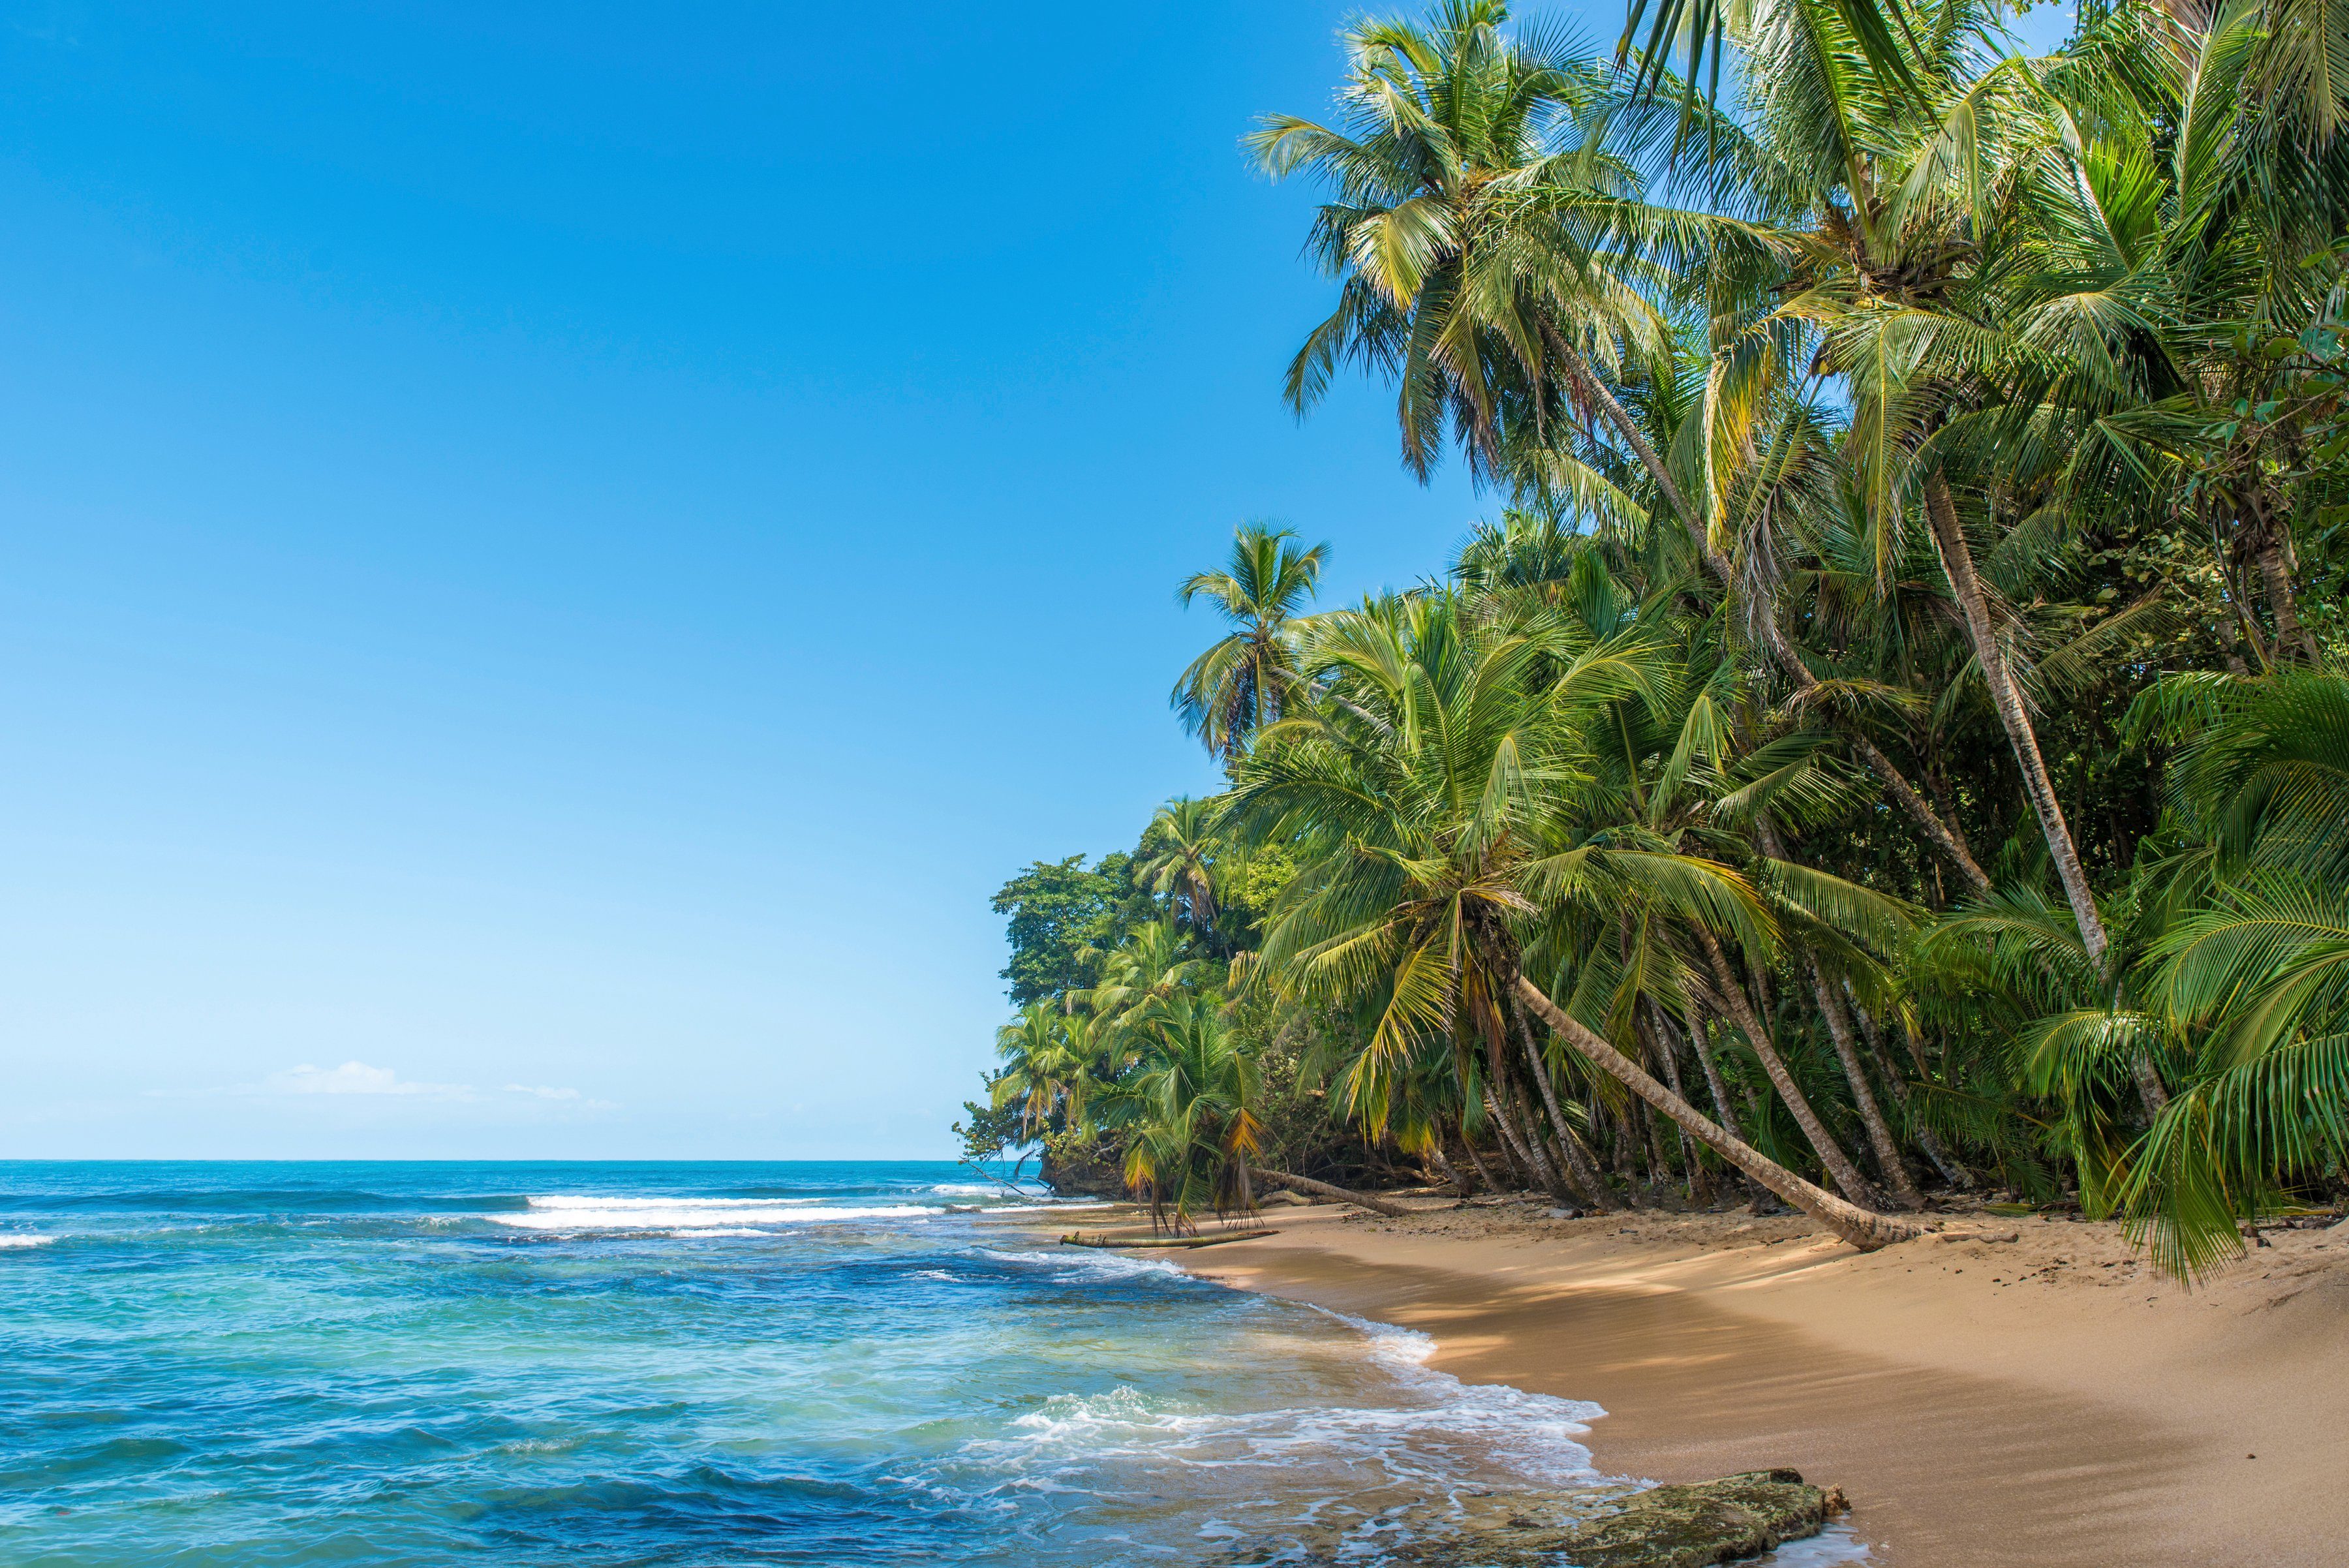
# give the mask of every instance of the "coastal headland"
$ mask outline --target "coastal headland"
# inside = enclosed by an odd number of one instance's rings
[[[1640,1213],[1558,1220],[1536,1205],[1422,1203],[1398,1220],[1325,1206],[1283,1210],[1275,1235],[1179,1256],[1199,1276],[1427,1333],[1439,1344],[1430,1365],[1464,1379],[1598,1401],[1609,1410],[1587,1439],[1606,1471],[1677,1482],[1784,1465],[1850,1495],[1857,1533],[1899,1568],[2103,1568],[2144,1563],[2278,1568],[2339,1563],[2349,1523],[2349,1228],[2276,1231],[2235,1269],[2191,1292],[2156,1273],[2108,1223],[1951,1213],[1930,1238],[1864,1255],[1839,1245],[1801,1217]]]

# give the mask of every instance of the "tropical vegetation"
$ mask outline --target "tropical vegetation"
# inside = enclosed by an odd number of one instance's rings
[[[1423,583],[1322,608],[1330,551],[1268,524],[1238,529],[1227,563],[1180,586],[1227,628],[1174,682],[1172,706],[1221,769],[1220,790],[1168,804],[1129,854],[1037,863],[1004,887],[1016,1019],[967,1128],[975,1153],[1040,1145],[1056,1181],[1130,1188],[1173,1226],[1252,1206],[1267,1177],[1537,1189],[1576,1209],[1785,1202],[1863,1248],[1911,1234],[1917,1212],[1961,1193],[2118,1217],[2168,1270],[2190,1278],[2223,1265],[2276,1216],[2349,1192],[2349,0],[2087,4],[2060,49],[2032,56],[1982,0],[1635,0],[1620,47],[1595,49],[1491,0],[1443,0],[1423,18],[1354,23],[1333,114],[1265,117],[1245,145],[1264,171],[1320,192],[1304,249],[1336,290],[1285,372],[1300,415],[1356,374],[1391,391],[1405,474],[1466,462],[1495,509]]]

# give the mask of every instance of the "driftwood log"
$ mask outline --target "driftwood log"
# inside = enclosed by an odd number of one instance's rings
[[[1347,1203],[1391,1218],[1403,1218],[1412,1211],[1401,1205],[1372,1195],[1297,1176],[1250,1167],[1250,1175],[1256,1181],[1332,1201]]]

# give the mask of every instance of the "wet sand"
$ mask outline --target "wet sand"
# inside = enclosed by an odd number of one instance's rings
[[[1401,1221],[1316,1208],[1278,1214],[1279,1235],[1176,1256],[1207,1277],[1429,1333],[1441,1346],[1430,1364],[1463,1377],[1599,1402],[1609,1411],[1588,1438],[1603,1469],[1661,1481],[1786,1464],[1850,1494],[1859,1536],[1897,1568],[2164,1563],[2293,1568],[2349,1563],[2349,1230],[2285,1232],[2222,1280],[2189,1293],[2136,1262],[2113,1226],[1950,1215],[1942,1235],[1861,1257],[1791,1218],[1755,1220],[1743,1214],[1545,1220],[1539,1209],[1430,1206]]]

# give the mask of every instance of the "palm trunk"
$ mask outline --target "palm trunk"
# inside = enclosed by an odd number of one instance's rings
[[[1665,1067],[1665,1081],[1675,1095],[1686,1098],[1678,1061],[1677,1038],[1661,1009],[1651,997],[1646,1002],[1649,1010],[1651,1047]],[[1675,1127],[1679,1144],[1689,1176],[1689,1195],[1693,1199],[1707,1185],[1702,1165],[1685,1131]]]
[[[2289,567],[2275,527],[2263,517],[2256,559],[2275,624],[2279,651],[2294,644],[2312,668],[2322,666],[2321,654],[2314,639],[2296,614],[2296,602]]]
[[[1584,1189],[1586,1200],[1603,1212],[1620,1208],[1588,1150],[1562,1116],[1544,1058],[1521,1012],[1518,1017],[1520,1040],[1562,1151],[1578,1187]]]
[[[1880,1032],[1871,1015],[1854,1000],[1851,1006],[1879,1069],[1902,1110],[1918,1142],[1944,1180],[1955,1189],[1965,1189],[1975,1186],[1971,1173],[1951,1155],[1929,1125],[1913,1112],[1905,1079],[1884,1044]],[[1924,1065],[1920,1053],[1917,1063],[1921,1075]]]
[[[1692,924],[1732,1017],[1754,1048],[1772,1083],[1837,1188],[1856,1204],[1872,1207],[1879,1200],[1876,1193],[1810,1106],[1765,1031],[1712,933],[1700,924]]]
[[[1681,492],[1664,462],[1628,411],[1578,351],[1561,340],[1553,340],[1567,358],[1572,377],[1581,385],[1625,441],[1682,522],[1701,558],[1728,595],[1736,592],[1734,569],[1727,558],[1713,548],[1703,522]],[[1992,882],[1963,845],[1886,755],[1865,737],[1854,736],[1851,742],[1866,764],[1878,775],[1896,802],[1940,852],[1951,860],[1977,893],[1989,891]],[[1807,696],[1818,684],[1780,632],[1772,607],[1763,606],[1753,618],[1776,663],[1800,693]]]
[[[1464,1201],[1473,1195],[1474,1189],[1467,1179],[1452,1163],[1443,1148],[1440,1135],[1432,1138],[1427,1151],[1443,1180],[1453,1188],[1455,1197]]]
[[[1402,1206],[1372,1195],[1288,1174],[1256,1168],[1253,1171],[1255,1178],[1264,1183],[1333,1201],[1347,1203],[1389,1218],[1404,1218],[1412,1211]]]
[[[1488,1084],[1483,1093],[1488,1117],[1495,1125],[1499,1149],[1508,1168],[1516,1190],[1527,1190],[1539,1184],[1523,1151],[1515,1131],[1508,1123],[1498,1099]]]
[[[1464,1122],[1461,1131],[1464,1150],[1482,1189],[1498,1191],[1499,1188],[1483,1161],[1467,1132]]]
[[[1553,1167],[1538,1137],[1516,1116],[1513,1096],[1506,1099],[1495,1096],[1496,1112],[1502,1127],[1516,1154],[1533,1174],[1534,1183],[1560,1203],[1575,1201],[1575,1196]]]
[[[1880,1171],[1897,1203],[1913,1211],[1924,1206],[1868,1079],[1841,998],[1827,985],[1815,955],[1806,950],[1802,957],[1816,1004],[1826,1023]],[[1756,822],[1756,836],[1764,853],[1780,862],[1791,860],[1774,822],[1764,813]]]
[[[1854,1102],[1867,1131],[1880,1172],[1899,1206],[1913,1210],[1923,1209],[1924,1203],[1869,1083],[1859,1053],[1852,1023],[1839,995],[1826,981],[1814,955],[1804,955],[1815,994],[1854,1096]]]
[[[2030,718],[2022,702],[1989,613],[1986,595],[1977,576],[1947,482],[1937,472],[1926,483],[1928,522],[1946,575],[1961,606],[1977,661],[2023,777],[2026,794],[2036,815],[2091,961],[2101,965],[2109,943],[2073,837],[2064,817]]]
[[[2077,850],[2039,748],[2032,721],[2023,707],[1991,621],[1987,603],[1945,479],[1937,471],[1926,483],[1928,522],[1946,575],[1961,607],[1980,668],[2023,777],[2026,794],[2037,817],[2090,961],[2101,970],[2109,943]],[[2149,1116],[2158,1115],[2169,1096],[2148,1054],[2139,1053],[2131,1067]]]
[[[1688,1008],[1691,1023],[1691,1043],[1723,1127],[1742,1137],[1742,1126],[1726,1088],[1712,1047],[1706,1017],[1684,990],[1683,1000]],[[1751,1196],[1758,1201],[1766,1192],[1741,1171],[1740,1178]],[[1755,1115],[1749,1099],[1745,1108],[1748,1117]]]
[[[1789,1204],[1807,1213],[1857,1250],[1871,1251],[1920,1234],[1916,1228],[1903,1221],[1868,1212],[1803,1179],[1709,1120],[1619,1051],[1568,1015],[1520,973],[1513,981],[1515,992],[1563,1042],[1696,1138]]]

